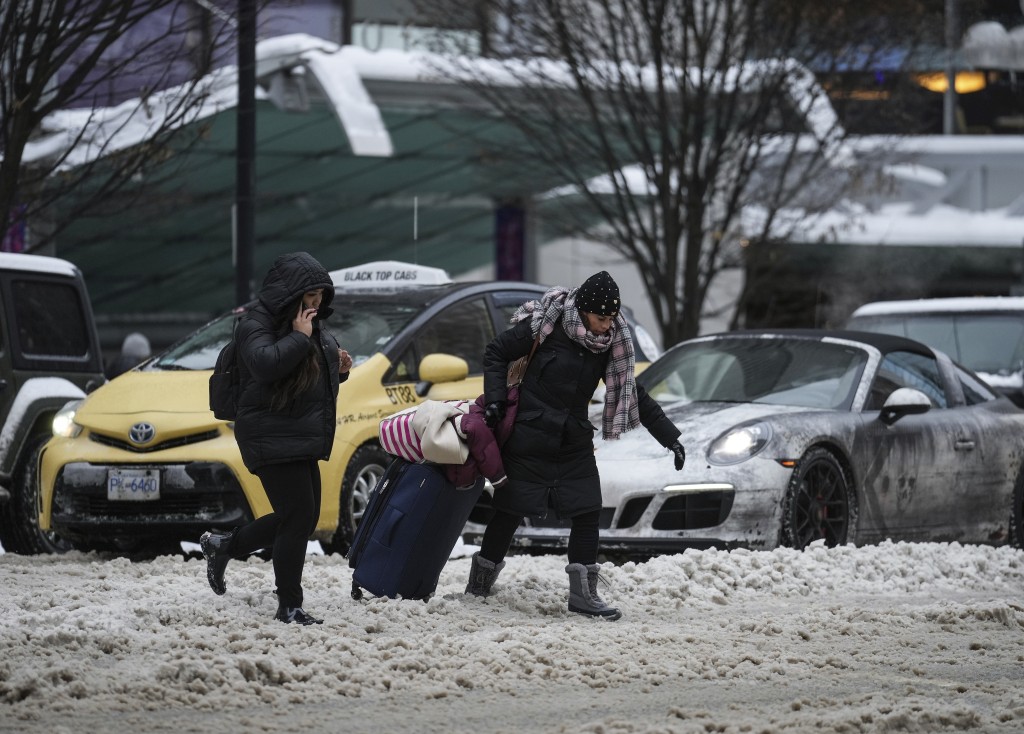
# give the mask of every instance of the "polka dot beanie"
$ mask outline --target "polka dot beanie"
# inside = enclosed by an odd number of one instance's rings
[[[582,311],[604,316],[616,316],[620,309],[620,296],[619,289],[615,281],[607,271],[602,271],[591,276],[579,287],[575,300],[576,306]]]

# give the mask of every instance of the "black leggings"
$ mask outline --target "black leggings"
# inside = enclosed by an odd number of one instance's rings
[[[256,471],[273,509],[272,513],[262,516],[238,530],[232,543],[231,554],[234,558],[242,558],[261,549],[271,548],[279,604],[288,607],[301,607],[303,602],[301,580],[308,540],[315,529],[320,512],[321,490],[319,468],[316,460],[302,460],[263,466]]]
[[[594,511],[571,517],[571,527],[567,554],[569,563],[595,564],[597,560],[599,541],[599,525],[600,509]],[[481,546],[480,556],[494,563],[500,563],[507,553],[516,530],[524,517],[497,510],[486,528]]]

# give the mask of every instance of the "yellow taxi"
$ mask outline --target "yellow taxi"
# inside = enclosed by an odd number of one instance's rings
[[[52,437],[40,453],[40,526],[83,550],[137,550],[196,540],[204,530],[239,526],[272,510],[259,480],[244,468],[229,422],[216,419],[208,407],[208,382],[217,356],[245,306],[221,316],[148,361],[67,406],[55,417]],[[390,459],[377,442],[381,418],[427,399],[473,399],[482,392],[482,358],[486,344],[508,324],[512,312],[525,301],[539,297],[546,287],[522,282],[452,282],[443,270],[387,261],[331,272],[336,287],[335,312],[325,324],[355,361],[350,377],[339,389],[336,439],[330,460],[322,463],[322,508],[315,536],[327,551],[345,553],[371,493]],[[639,329],[637,361],[653,359],[654,342]]]

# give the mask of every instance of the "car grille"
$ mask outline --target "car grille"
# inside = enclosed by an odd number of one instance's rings
[[[617,524],[617,528],[628,528],[634,526],[640,519],[652,500],[652,496],[646,496],[631,499],[627,501]]]
[[[87,527],[122,527],[119,523],[151,523],[155,531],[161,526],[187,526],[222,521],[240,524],[253,518],[241,485],[226,465],[210,462],[194,462],[182,465],[132,465],[136,468],[158,469],[161,475],[160,498],[149,501],[108,500],[106,484],[108,467],[81,463],[68,464],[58,474],[54,488],[53,508],[55,524],[73,529]]]
[[[671,496],[665,501],[652,522],[652,528],[656,530],[691,530],[714,527],[725,521],[732,509],[734,492],[730,491],[710,491],[690,494],[680,494]]]
[[[153,502],[110,501],[103,497],[82,495],[72,495],[69,502],[64,505],[71,513],[78,516],[127,517],[146,515],[177,515],[200,516],[218,514],[226,510],[223,493],[163,498]]]
[[[726,520],[732,510],[735,493],[731,491],[708,491],[703,492],[671,495],[667,497],[656,514],[651,524],[652,530],[696,530],[718,526]],[[626,529],[635,526],[652,503],[653,495],[630,498],[624,505],[617,521],[613,524],[615,508],[602,508],[599,523],[600,529]],[[540,518],[524,518],[523,527],[558,529],[571,527],[571,519],[561,519],[552,511],[547,516]],[[474,508],[469,519],[472,523],[487,524],[494,514],[490,496],[485,493]]]
[[[90,440],[108,446],[135,453],[146,453],[174,448],[193,444],[217,438],[220,433],[215,429],[210,431],[202,432],[160,442],[151,446],[140,446],[121,439],[94,432],[90,434]]]

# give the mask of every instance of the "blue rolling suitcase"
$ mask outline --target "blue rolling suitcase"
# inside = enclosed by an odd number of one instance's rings
[[[347,556],[352,570],[352,597],[361,599],[363,589],[376,596],[409,599],[428,599],[436,588],[440,574],[452,551],[484,486],[482,476],[471,488],[457,489],[446,477],[439,466],[428,464],[413,464],[397,458],[392,461],[374,489]]]

